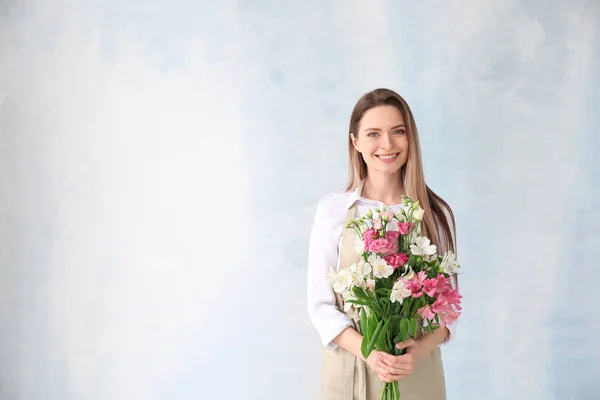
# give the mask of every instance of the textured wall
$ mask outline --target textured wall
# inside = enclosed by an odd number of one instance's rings
[[[452,204],[457,217],[465,310],[456,341],[444,350],[449,399],[599,399],[600,360],[597,273],[600,240],[600,166],[597,156],[600,145],[600,3],[594,0],[548,1],[302,1],[85,1],[0,0],[0,398],[9,400],[246,399],[316,399],[320,350],[317,335],[309,324],[304,305],[306,251],[315,205],[322,195],[342,188],[346,178],[346,131],[351,107],[363,92],[383,85],[398,90],[412,105],[421,134],[428,183]]]

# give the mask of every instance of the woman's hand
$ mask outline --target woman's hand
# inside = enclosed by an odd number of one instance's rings
[[[395,346],[399,349],[406,349],[405,355],[396,356],[380,351],[372,351],[367,359],[367,363],[371,369],[377,373],[380,379],[384,382],[391,382],[401,380],[412,373],[416,365],[424,356],[423,352],[424,350],[419,344],[419,342],[409,338],[404,342],[399,343]]]
[[[395,356],[381,351],[373,350],[366,361],[369,367],[378,374],[379,378],[384,382],[392,382],[400,380],[412,373],[413,369],[413,356],[410,354],[406,354],[399,356]]]
[[[412,359],[415,366],[421,359],[425,357],[426,353],[428,352],[420,342],[415,340],[409,337],[405,342],[399,342],[396,346],[399,350],[406,349],[404,354],[408,354],[412,355]]]

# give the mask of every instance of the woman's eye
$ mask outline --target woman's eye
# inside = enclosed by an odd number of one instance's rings
[[[395,132],[395,134],[400,135],[405,134],[405,131],[403,130],[399,130]]]
[[[366,134],[368,135],[366,136],[370,137],[374,137],[379,134],[376,132],[370,132]]]

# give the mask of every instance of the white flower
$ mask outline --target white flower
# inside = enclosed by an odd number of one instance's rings
[[[375,281],[372,279],[367,279],[366,282],[366,288],[368,288],[371,292],[375,292]]]
[[[352,264],[348,269],[351,275],[353,284],[356,285],[360,285],[371,272],[371,265],[361,260],[358,264]]]
[[[456,274],[458,269],[460,268],[459,265],[456,260],[456,256],[453,252],[449,251],[444,255],[444,256],[441,263],[440,262],[440,266],[443,270],[443,271],[451,276]]]
[[[417,208],[414,212],[413,217],[415,220],[420,221],[423,219],[424,214],[424,210],[421,208]]]
[[[356,308],[360,307],[360,305],[348,302],[348,300],[356,300],[356,298],[352,290],[353,289],[348,289],[341,293],[342,297],[344,300],[344,311],[347,312],[353,307],[357,307]]]
[[[394,302],[398,301],[401,305],[404,299],[411,296],[411,291],[407,288],[405,284],[405,280],[401,279],[394,284],[390,297],[390,301]]]
[[[390,266],[384,259],[380,257],[372,254],[369,258],[369,262],[373,269],[373,273],[374,277],[379,278],[386,278],[390,276],[394,271],[393,267]]]
[[[415,276],[416,275],[412,269],[412,267],[409,267],[408,272],[401,276],[401,278],[405,281],[407,281],[413,279]]]
[[[353,249],[357,254],[362,255],[364,252],[365,251],[364,242],[357,234],[355,237],[355,241]]]
[[[424,236],[419,236],[414,239],[414,244],[411,244],[410,249],[412,254],[419,256],[426,256],[433,255],[437,252],[437,247],[430,243],[430,239]]]
[[[340,293],[344,292],[346,290],[351,286],[353,282],[351,273],[347,270],[344,269],[337,272],[331,266],[330,271],[327,275],[327,279],[330,285],[332,285],[335,292]]]

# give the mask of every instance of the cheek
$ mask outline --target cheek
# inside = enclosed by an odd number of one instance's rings
[[[372,143],[366,142],[364,142],[359,146],[364,156],[372,156],[377,150],[377,146]]]
[[[405,135],[401,138],[399,138],[398,147],[400,147],[402,149],[407,152],[409,147],[408,139],[406,135]]]

